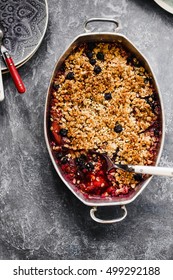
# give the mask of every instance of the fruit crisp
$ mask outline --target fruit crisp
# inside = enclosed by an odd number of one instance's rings
[[[73,184],[84,194],[89,196],[112,197],[128,194],[141,182],[145,179],[145,176],[116,169],[107,174],[106,169],[106,163],[103,157],[95,152],[106,153],[115,163],[139,165],[153,165],[156,160],[161,134],[160,105],[158,95],[155,89],[152,81],[152,77],[145,69],[139,60],[121,45],[115,43],[97,42],[99,43],[88,42],[80,45],[67,57],[60,69],[57,70],[52,86],[50,116],[50,127],[52,138],[51,144],[53,153],[57,163],[66,178]]]

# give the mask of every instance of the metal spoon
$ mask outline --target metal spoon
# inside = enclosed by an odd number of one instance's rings
[[[130,165],[118,164],[114,164],[110,158],[105,154],[100,153],[101,157],[102,155],[106,161],[107,165],[107,172],[115,168],[121,169],[128,172],[131,172],[143,174],[155,175],[164,176],[172,176],[173,178],[173,168],[162,167],[152,166],[146,166]],[[97,154],[99,154],[98,152]]]
[[[8,51],[2,44],[2,42],[4,34],[2,25],[0,23],[0,48],[2,55],[3,58],[8,68],[14,83],[19,93],[24,93],[26,90],[22,80],[18,72],[10,55]]]

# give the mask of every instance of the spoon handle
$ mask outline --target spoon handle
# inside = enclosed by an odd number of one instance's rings
[[[173,168],[165,167],[149,166],[132,166],[128,165],[128,166],[133,168],[135,173],[148,174],[153,175],[168,176],[172,176],[173,178]]]
[[[17,89],[20,94],[24,93],[26,90],[26,89],[22,80],[15,66],[12,58],[6,49],[2,46],[2,55],[6,64],[8,68],[14,83]]]

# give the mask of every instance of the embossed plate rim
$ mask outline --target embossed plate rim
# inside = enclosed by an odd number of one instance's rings
[[[19,68],[25,64],[28,60],[32,58],[32,57],[36,52],[40,46],[42,42],[45,35],[47,29],[49,16],[48,11],[48,1],[46,0],[44,0],[45,4],[46,19],[45,24],[44,31],[43,29],[42,35],[38,43],[32,51],[24,58],[20,61],[19,61],[16,63],[15,64],[16,68]],[[1,68],[2,74],[8,73],[9,72],[6,66],[5,68],[3,64]],[[2,63],[1,59],[2,59],[0,56],[0,61],[1,65]]]

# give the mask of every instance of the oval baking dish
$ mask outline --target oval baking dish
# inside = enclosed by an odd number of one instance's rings
[[[93,33],[87,30],[88,23],[96,21],[106,21],[114,23],[118,30],[118,23],[113,19],[90,19],[85,24],[86,33],[77,36],[59,59],[53,72],[46,99],[44,125],[45,138],[49,154],[56,171],[62,180],[75,196],[85,204],[93,207],[90,212],[91,217],[96,221],[102,223],[111,223],[123,220],[127,216],[126,204],[130,203],[143,191],[153,176],[142,176],[135,174],[127,174],[128,172],[117,170],[107,175],[104,158],[99,153],[106,152],[116,163],[146,165],[157,165],[160,158],[163,147],[165,130],[163,104],[157,82],[150,65],[144,56],[123,34],[112,32],[103,32]],[[124,212],[122,217],[111,220],[103,220],[96,217],[95,212],[98,206],[108,206],[110,205],[119,205]]]

